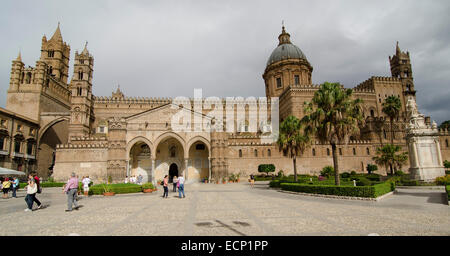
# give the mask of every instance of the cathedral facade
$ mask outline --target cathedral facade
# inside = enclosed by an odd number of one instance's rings
[[[85,46],[83,52],[75,52],[74,70],[69,83],[69,66],[70,46],[64,42],[59,26],[50,39],[42,37],[41,56],[34,67],[25,67],[20,55],[13,60],[6,109],[0,112],[15,113],[38,129],[32,140],[33,165],[25,170],[36,168],[39,176],[46,178],[51,176],[56,180],[65,181],[73,170],[80,176],[89,175],[94,181],[103,182],[110,177],[115,182],[122,182],[126,176],[142,175],[145,181],[155,181],[167,174],[171,177],[182,174],[190,181],[217,179],[239,173],[244,177],[257,172],[259,164],[274,164],[277,171],[282,170],[286,173],[293,173],[292,160],[283,153],[274,142],[266,141],[262,139],[267,132],[262,125],[251,128],[248,121],[254,118],[260,125],[262,120],[271,121],[271,102],[266,105],[254,104],[238,100],[233,103],[237,106],[229,109],[225,99],[187,99],[180,101],[169,98],[126,97],[119,88],[108,97],[94,96],[92,92],[94,65],[94,58]],[[389,58],[391,77],[374,76],[353,88],[353,96],[362,99],[366,121],[358,134],[354,134],[348,144],[338,146],[338,150],[341,172],[348,171],[364,172],[367,165],[372,163],[377,147],[391,142],[390,120],[382,113],[382,103],[390,95],[398,96],[402,103],[402,110],[394,125],[394,142],[407,152],[405,133],[407,124],[406,105],[408,98],[416,96],[409,52],[402,52],[397,44],[395,54]],[[320,86],[312,83],[313,68],[303,52],[291,42],[290,36],[283,27],[278,39],[278,45],[270,56],[262,76],[267,99],[278,99],[279,112],[276,118],[281,122],[291,114],[302,119],[304,102],[310,101]],[[331,146],[314,141],[311,145],[297,160],[297,171],[306,174],[317,174],[325,165],[332,165]],[[0,134],[3,148],[0,162],[3,166],[16,169],[23,160],[17,152],[8,151],[10,143],[16,143],[17,129],[1,129]],[[197,129],[179,130],[174,127],[174,118],[181,113],[190,118],[187,125],[193,128],[197,125],[213,127],[219,115],[233,124],[234,130],[212,129]],[[450,159],[449,136],[448,131],[440,131],[441,161]],[[233,117],[237,115],[241,106],[245,117],[237,120],[224,118],[231,112]],[[385,173],[385,167],[379,167],[379,173]],[[196,101],[200,102],[202,108],[196,109]],[[28,141],[22,136],[19,141]],[[212,116],[213,105],[216,112]]]

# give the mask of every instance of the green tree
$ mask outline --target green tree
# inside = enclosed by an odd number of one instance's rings
[[[315,93],[311,102],[305,102],[305,109],[306,115],[301,121],[306,124],[306,133],[315,135],[317,139],[323,143],[328,143],[332,146],[333,165],[335,172],[335,184],[340,186],[339,168],[337,152],[337,145],[348,142],[349,136],[359,131],[359,127],[364,121],[361,105],[362,99],[352,99],[352,90],[343,88],[339,83],[331,83],[325,82]]]
[[[393,125],[394,119],[398,118],[402,105],[399,97],[391,95],[392,96],[387,97],[383,103],[382,106],[382,111],[388,116],[390,120],[391,138],[391,144],[394,144],[394,134]]]
[[[293,159],[294,173],[294,180],[297,181],[297,176],[296,157],[301,153],[302,155],[304,151],[310,144],[310,137],[304,131],[301,121],[297,118],[293,116],[289,116],[281,123],[280,128],[280,133],[277,141],[280,151],[287,153],[289,157]]]
[[[448,121],[444,121],[439,127],[439,129],[449,129],[450,127],[450,120],[446,120]]]
[[[378,170],[378,169],[377,165],[369,164],[368,164],[366,168],[366,169],[368,172],[368,174],[371,174],[377,170]]]
[[[401,151],[401,147],[396,145],[388,144],[382,147],[378,148],[376,154],[378,155],[372,158],[379,165],[385,166],[386,168],[389,167],[392,176],[394,172],[393,168],[397,166],[401,168],[402,165],[407,161],[408,157],[407,152],[399,152]]]

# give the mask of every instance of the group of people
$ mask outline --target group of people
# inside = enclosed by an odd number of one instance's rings
[[[140,173],[137,177],[134,175],[130,177],[126,176],[124,183],[128,183],[142,185],[143,177]]]
[[[184,186],[185,180],[183,176],[181,174],[179,177],[175,176],[173,178],[173,192],[176,192],[178,188],[179,198],[182,198],[181,195],[182,193],[183,195],[183,199],[184,197],[185,199]],[[168,193],[169,187],[168,189],[169,183],[169,176],[167,175],[166,174],[161,184],[163,186],[164,190],[163,198],[168,198]]]
[[[19,188],[19,180],[16,176],[16,178],[7,177],[5,178],[1,177],[0,180],[0,188],[3,192],[3,198],[7,200],[9,191],[12,191],[12,197],[16,198],[16,192]]]

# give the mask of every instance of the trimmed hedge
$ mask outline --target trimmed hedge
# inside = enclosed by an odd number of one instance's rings
[[[142,192],[142,186],[140,185],[135,184],[131,184],[127,183],[129,184],[109,184],[108,186],[112,187],[111,188],[111,192],[115,192],[116,194],[137,193]],[[101,184],[96,184],[98,185],[94,185],[89,188],[89,194],[92,195],[102,195],[104,191],[103,185]]]
[[[53,187],[62,187],[67,183],[55,182],[44,182],[40,184],[42,188]],[[27,183],[20,183],[20,188],[23,188],[29,184]]]
[[[280,186],[282,190],[307,193],[314,194],[320,194],[342,196],[359,197],[376,198],[380,196],[395,190],[395,184],[392,182],[386,182],[378,184],[371,186],[356,186],[358,187],[350,186],[321,185],[298,184],[292,183],[281,183]]]
[[[450,185],[448,185],[447,184],[446,189],[448,200],[449,202],[450,200]]]

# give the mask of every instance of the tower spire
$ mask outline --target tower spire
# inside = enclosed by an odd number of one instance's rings
[[[55,40],[63,42],[61,41],[63,41],[60,29],[60,22],[58,22],[58,24],[57,28],[54,33],[50,40],[56,39]]]
[[[16,61],[20,61],[21,63],[22,59],[21,56],[21,52],[19,49],[18,57],[17,55]]]
[[[399,47],[399,43],[397,40],[396,47],[396,54],[398,55],[401,51]]]

